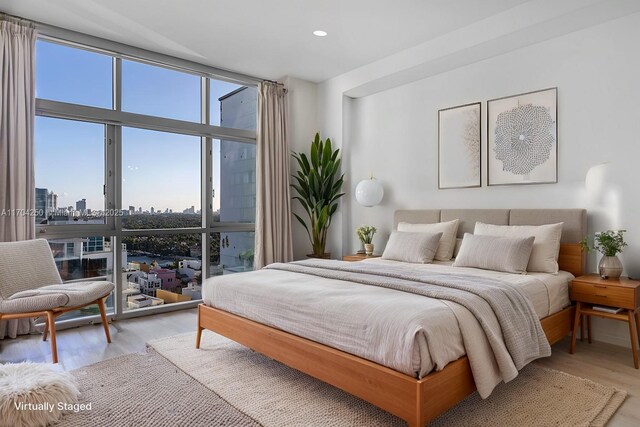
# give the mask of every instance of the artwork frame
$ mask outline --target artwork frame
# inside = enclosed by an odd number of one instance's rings
[[[514,185],[552,184],[558,183],[558,87],[544,89],[495,99],[487,101],[487,186]],[[517,139],[524,142],[522,146],[518,147],[518,141],[514,140],[514,131],[519,132],[518,127],[522,131]]]
[[[480,188],[482,184],[482,143],[481,139],[482,133],[481,128],[482,102],[474,102],[438,110],[438,189]],[[462,157],[465,161],[461,162]]]

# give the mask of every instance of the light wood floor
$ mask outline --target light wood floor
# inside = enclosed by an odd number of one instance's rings
[[[112,322],[110,328],[112,343],[107,345],[101,323],[58,331],[57,338],[58,359],[65,369],[71,370],[124,354],[144,351],[146,347],[146,342],[156,339],[179,334],[196,330],[197,309],[185,310]],[[51,362],[50,343],[42,341],[42,335],[31,335],[29,336],[20,336],[16,339],[8,339],[0,340],[0,362],[18,362],[26,360],[37,362]]]
[[[158,338],[194,331],[196,323],[196,309],[118,321],[111,324],[112,344],[107,345],[100,325],[89,326],[59,331],[58,336],[58,345],[59,359],[66,369],[70,370],[124,354],[144,351],[146,342]],[[559,370],[603,384],[610,385],[628,391],[629,397],[608,425],[616,427],[640,426],[640,370],[634,369],[630,349],[597,342],[590,344],[578,342],[575,355],[568,354],[569,340],[568,338],[553,346],[553,356],[534,362],[543,366]],[[18,362],[26,359],[39,362],[50,361],[50,348],[48,342],[42,342],[40,334],[16,339],[0,340],[0,362]]]

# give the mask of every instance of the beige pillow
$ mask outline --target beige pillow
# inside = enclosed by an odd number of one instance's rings
[[[469,233],[465,233],[458,255],[453,265],[455,267],[470,267],[504,272],[524,274],[526,270],[532,250],[534,241],[534,237],[523,238],[513,237],[483,236],[473,235]]]
[[[431,263],[438,247],[442,233],[419,233],[394,231],[391,234],[382,256],[382,259],[394,260],[412,263]]]
[[[413,224],[404,222],[400,222],[397,227],[398,231],[405,232],[439,233],[443,233],[435,257],[435,259],[439,261],[449,261],[452,257],[454,252],[456,236],[459,222],[456,218],[455,220],[444,222],[428,224]]]
[[[509,237],[526,237],[533,236],[535,239],[533,248],[526,271],[556,274],[559,272],[558,260],[563,223],[550,224],[537,226],[519,225],[511,226],[487,224],[476,222],[474,233],[476,235],[487,235]]]

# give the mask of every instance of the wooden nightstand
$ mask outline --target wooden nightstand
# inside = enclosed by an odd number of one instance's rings
[[[631,345],[635,368],[639,369],[638,350],[638,329],[640,329],[640,314],[638,310],[640,306],[640,281],[624,278],[609,280],[600,278],[598,275],[593,274],[578,277],[571,282],[571,299],[576,301],[576,311],[573,330],[570,353],[573,354],[575,350],[575,345],[578,328],[582,323],[582,316],[586,316],[589,324],[589,342],[591,341],[590,326],[590,317],[592,316],[628,322],[629,326]],[[610,313],[593,310],[593,305],[625,309],[619,313]]]
[[[372,255],[368,256],[365,254],[354,254],[350,255],[347,255],[343,256],[343,261],[350,261],[352,262],[359,261],[370,258],[376,258],[381,256],[379,255]]]

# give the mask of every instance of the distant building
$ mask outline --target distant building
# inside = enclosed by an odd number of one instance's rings
[[[139,276],[135,278],[136,282],[140,285],[140,292],[142,292],[153,297],[157,296],[156,293],[158,289],[162,289],[162,282],[156,273],[143,273]]]
[[[244,222],[251,223],[255,222],[256,197],[256,144],[221,140],[220,145],[220,222]],[[221,126],[232,128],[252,130],[256,130],[257,114],[256,107],[257,89],[253,87],[242,87],[220,98],[221,119]],[[243,262],[239,259],[239,254],[254,249],[254,233],[242,232],[234,233],[220,233],[220,237],[230,244],[220,244],[220,264],[225,268],[232,267],[234,271],[244,271]]]
[[[163,268],[157,268],[155,269],[149,270],[149,274],[156,274],[157,278],[161,280],[161,288],[167,290],[172,289],[176,287],[180,284],[176,276],[176,271],[171,269]]]
[[[84,214],[87,208],[86,201],[86,199],[82,199],[76,202],[76,210]]]
[[[69,238],[51,239],[49,242],[55,262],[61,272],[62,280],[71,280],[88,278],[102,276],[111,276],[113,273],[113,252],[111,248],[110,242],[101,236],[96,236],[85,238]],[[126,245],[122,245],[122,256],[121,260],[125,266],[128,255]]]
[[[37,215],[36,216],[36,223],[40,223],[48,217],[48,190],[45,188],[35,188],[35,207]]]
[[[139,294],[135,295],[131,295],[127,297],[127,305],[129,309],[137,309],[145,307],[160,305],[164,305],[164,300],[154,297],[148,295]]]
[[[191,207],[184,210],[183,211],[184,214],[194,214],[196,213],[195,206],[192,205]]]
[[[100,236],[93,236],[95,237],[90,237],[83,241],[83,251],[88,252],[105,251],[105,241],[104,237]]]
[[[56,211],[57,209],[57,201],[58,197],[57,194],[52,191],[48,193],[47,200],[47,211],[51,213]]]
[[[182,295],[189,296],[191,300],[197,300],[202,299],[202,286],[192,282],[190,282],[187,287],[185,287],[181,289]]]
[[[176,293],[165,290],[158,290],[157,294],[157,298],[163,299],[165,303],[174,303],[188,301],[192,300],[191,296]]]
[[[183,260],[178,262],[179,269],[187,268],[195,270],[200,270],[201,268],[201,261],[197,260]]]
[[[150,213],[153,214],[155,213],[155,211],[154,207],[151,207],[150,209]]]

